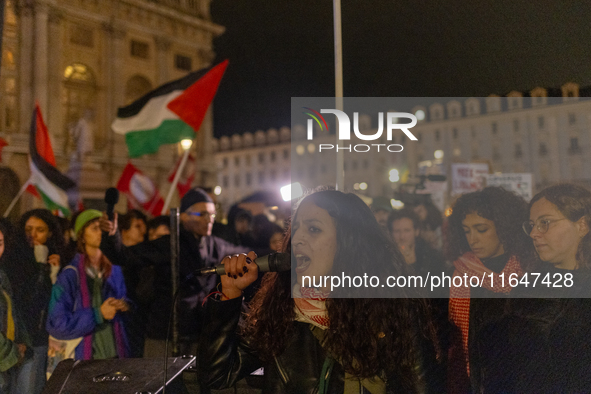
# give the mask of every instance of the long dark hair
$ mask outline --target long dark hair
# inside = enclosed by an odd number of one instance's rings
[[[19,236],[22,240],[26,240],[25,227],[27,222],[31,217],[35,217],[43,221],[48,227],[50,233],[45,244],[49,250],[49,254],[58,254],[62,258],[65,246],[65,242],[62,229],[54,215],[48,209],[35,209],[27,212],[20,218],[18,229],[20,236]],[[62,266],[63,264],[68,262],[61,261]]]
[[[429,317],[427,304],[424,299],[404,298],[410,294],[399,288],[389,288],[390,296],[395,293],[398,298],[338,298],[340,290],[334,290],[326,301],[326,306],[330,323],[326,333],[324,349],[338,360],[346,371],[358,377],[373,377],[383,372],[404,377],[409,389],[418,378],[414,369],[416,361],[413,344],[418,334],[433,341],[433,348],[437,349],[434,333],[434,327]],[[319,207],[326,210],[335,221],[337,232],[337,249],[333,265],[333,272],[339,272],[345,266],[347,274],[352,276],[367,273],[385,278],[390,275],[398,275],[405,272],[406,263],[396,247],[383,233],[370,210],[359,197],[332,190],[322,190],[305,197],[302,201],[310,201]],[[244,334],[250,336],[265,359],[281,354],[292,332],[295,313],[291,292],[296,276],[294,272],[266,273],[261,287],[252,302],[250,312],[247,316]],[[283,251],[291,253],[291,237],[285,238]]]
[[[498,238],[503,246],[505,253],[517,256],[523,269],[530,268],[535,259],[534,249],[530,238],[523,231],[521,227],[522,223],[529,218],[529,212],[527,204],[523,198],[512,192],[508,191],[501,187],[487,187],[482,190],[462,195],[454,204],[448,227],[449,241],[446,253],[451,261],[455,260],[464,253],[471,251],[463,227],[462,222],[468,214],[474,213],[484,218],[494,222]]]
[[[90,266],[90,259],[86,251],[84,236],[85,230],[92,224],[99,221],[101,218],[96,218],[91,220],[84,224],[77,234],[77,252],[83,255],[84,259],[84,264],[85,268]],[[99,269],[102,273],[105,280],[109,277],[112,271],[112,264],[108,258],[103,254],[102,255]]]
[[[544,198],[556,206],[559,211],[571,222],[577,222],[579,219],[584,218],[588,229],[591,225],[591,191],[579,185],[566,184],[559,184],[545,188],[534,196],[529,205],[530,210],[534,203]],[[580,268],[591,269],[591,230],[579,242],[576,258]]]

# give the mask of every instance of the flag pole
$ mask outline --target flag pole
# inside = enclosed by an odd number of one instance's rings
[[[191,147],[196,140],[193,140],[190,147],[184,150],[184,153],[181,160],[176,172],[167,196],[162,210],[161,215],[166,215],[173,195],[185,166],[188,159],[190,153]]]
[[[6,218],[10,213],[13,208],[26,189],[30,184],[30,179],[23,184],[23,185],[16,196],[14,198],[4,213],[3,217]]]
[[[342,55],[341,22],[341,0],[333,0],[334,26],[334,42],[335,64],[335,108],[338,110],[343,111],[343,78]],[[345,176],[344,167],[344,152],[337,149],[336,156],[336,190],[344,191],[344,180]],[[339,142],[339,121],[336,124],[336,134],[335,136],[337,147]]]

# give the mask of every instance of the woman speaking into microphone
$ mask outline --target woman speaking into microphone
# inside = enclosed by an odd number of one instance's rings
[[[401,288],[380,288],[377,292],[382,298],[364,298],[363,289],[331,289],[330,283],[312,288],[309,279],[344,274],[354,277],[369,272],[382,278],[404,274],[405,262],[398,250],[383,234],[370,209],[355,195],[325,189],[309,195],[301,200],[292,220],[290,235],[284,242],[283,252],[290,253],[292,258],[292,272],[272,272],[265,275],[262,285],[252,301],[244,323],[239,327],[243,290],[256,280],[258,272],[254,252],[225,258],[223,262],[227,274],[221,277],[221,292],[219,300],[210,299],[207,306],[208,323],[201,338],[200,375],[203,383],[214,389],[226,388],[264,366],[263,393],[318,393],[369,392],[374,394],[396,392],[440,392],[444,387],[441,354],[426,302],[422,299],[410,299]]]

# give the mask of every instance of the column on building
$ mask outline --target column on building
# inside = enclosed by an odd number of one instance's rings
[[[171,60],[170,54],[171,42],[170,40],[164,37],[158,36],[154,36],[155,44],[157,52],[157,85],[159,86],[170,81],[169,71]]]
[[[19,131],[23,133],[27,133],[30,125],[32,112],[34,103],[32,87],[33,79],[33,75],[32,71],[33,67],[33,31],[34,27],[33,18],[33,10],[31,4],[24,4],[20,9],[19,13],[20,21],[20,47],[19,62],[20,68],[19,73],[20,81],[19,94],[20,108],[19,127]]]
[[[61,106],[61,97],[63,73],[61,58],[63,50],[62,36],[63,14],[55,9],[50,9],[48,17],[49,26],[47,63],[48,71],[47,113],[44,114],[47,120],[48,129],[55,139],[54,150],[61,151],[64,146],[63,112]]]
[[[36,3],[34,11],[35,18],[34,63],[34,99],[38,102],[43,114],[48,114],[48,66],[48,21],[49,5],[41,3]]]

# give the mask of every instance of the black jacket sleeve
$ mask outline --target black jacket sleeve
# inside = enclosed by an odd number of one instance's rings
[[[237,332],[242,306],[242,297],[226,301],[208,300],[206,313],[208,324],[204,327],[201,337],[200,343],[199,370],[200,380],[209,387],[213,389],[222,389],[230,387],[239,380],[261,367],[262,363],[248,343],[240,338]]]

